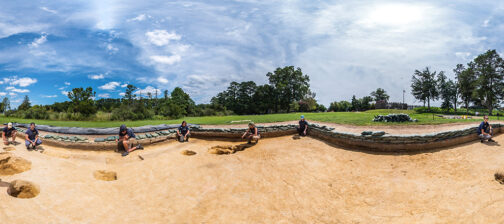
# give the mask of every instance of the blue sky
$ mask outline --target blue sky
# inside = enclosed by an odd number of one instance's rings
[[[127,83],[135,84],[142,94],[181,87],[198,103],[208,103],[210,98],[226,88],[231,81],[254,81],[259,84],[267,83],[266,73],[287,65],[299,66],[311,79],[311,87],[320,102],[327,105],[332,101],[349,100],[352,95],[365,96],[378,87],[384,88],[391,96],[391,101],[402,101],[402,89],[407,91],[406,102],[418,104],[409,93],[410,80],[414,70],[429,66],[434,70],[444,70],[449,77],[453,77],[452,70],[457,63],[465,63],[488,49],[495,49],[502,54],[504,43],[504,1],[498,1],[313,1],[261,1],[247,0],[225,1],[121,1],[117,0],[57,1],[3,1],[0,10],[0,97],[8,96],[15,107],[27,94],[35,105],[67,100],[65,93],[73,88],[90,86],[97,91],[97,97],[119,97]]]

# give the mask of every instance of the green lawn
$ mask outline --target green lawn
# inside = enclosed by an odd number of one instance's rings
[[[418,119],[418,123],[399,123],[396,125],[421,124],[435,124],[480,121],[480,120],[469,119],[467,120],[444,119],[434,116],[434,120],[432,114],[417,114],[413,111],[403,110],[372,110],[364,112],[337,112],[315,113],[299,113],[279,114],[257,115],[229,116],[188,117],[176,120],[152,120],[130,121],[63,121],[41,120],[34,120],[14,118],[8,118],[0,115],[0,122],[3,123],[11,122],[26,123],[34,122],[38,124],[73,127],[117,127],[122,124],[126,124],[131,127],[147,125],[168,124],[180,124],[184,119],[189,123],[208,125],[220,125],[231,124],[231,121],[244,121],[237,123],[249,123],[245,120],[251,120],[257,123],[266,123],[299,120],[300,115],[304,114],[307,120],[312,121],[318,121],[342,124],[361,125],[391,125],[391,123],[380,123],[371,121],[375,115],[381,114],[384,115],[391,113],[407,113],[414,119]],[[490,120],[497,120],[497,117],[491,117]]]

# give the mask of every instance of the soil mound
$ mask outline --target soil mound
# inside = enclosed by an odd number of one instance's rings
[[[117,180],[117,173],[113,171],[99,170],[98,170],[93,173],[95,179],[99,180],[108,181],[112,181]]]
[[[0,175],[11,175],[24,172],[31,169],[31,162],[27,160],[20,157],[15,156],[10,153],[0,153]]]
[[[196,154],[196,152],[189,150],[185,150],[181,151],[181,153],[182,155],[191,156]]]
[[[31,182],[27,181],[19,180],[15,180],[10,183],[8,190],[8,194],[14,197],[19,198],[31,198],[35,197],[40,193],[40,189],[39,186]]]

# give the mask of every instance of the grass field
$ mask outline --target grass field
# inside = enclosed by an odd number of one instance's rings
[[[38,124],[72,127],[116,127],[122,124],[126,124],[131,127],[136,127],[146,125],[169,124],[180,124],[183,119],[190,123],[208,125],[220,125],[231,124],[231,121],[244,121],[242,122],[233,122],[233,124],[246,123],[250,120],[259,123],[267,123],[299,120],[300,115],[304,114],[307,120],[342,124],[361,125],[391,125],[391,123],[380,123],[371,121],[375,115],[384,115],[392,113],[407,113],[414,119],[418,119],[417,123],[397,123],[397,125],[422,124],[432,124],[453,123],[479,121],[474,119],[463,120],[449,119],[444,119],[434,116],[428,113],[418,114],[410,110],[372,110],[364,112],[337,112],[315,113],[300,113],[278,114],[259,115],[227,116],[190,117],[174,120],[152,120],[130,121],[67,121],[37,120],[23,119],[0,116],[0,122],[3,123],[11,122],[26,123],[34,122]],[[490,120],[497,120],[497,117],[491,117]]]

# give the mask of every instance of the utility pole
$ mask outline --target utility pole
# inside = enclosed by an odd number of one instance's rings
[[[405,91],[403,88],[403,106],[402,106],[404,110],[405,100]],[[406,109],[407,109],[407,108],[406,107]]]

